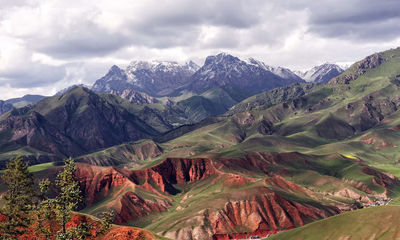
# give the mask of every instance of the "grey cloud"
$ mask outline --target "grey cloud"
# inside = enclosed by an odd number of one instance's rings
[[[4,85],[8,85],[14,88],[23,88],[40,87],[47,86],[63,79],[65,75],[66,71],[64,66],[53,66],[38,64],[32,64],[26,69],[17,69],[17,70],[1,72],[0,75],[0,84]]]
[[[54,59],[68,64],[61,66],[53,66],[25,61],[16,64],[18,70],[0,71],[0,84],[9,84],[15,87],[51,86],[55,82],[64,85],[81,82],[92,82],[106,72],[113,63],[105,64],[103,58],[125,61],[144,56],[149,59],[165,57],[151,55],[166,53],[173,57],[175,50],[181,56],[189,58],[204,58],[208,54],[221,51],[235,52],[239,56],[244,54],[261,58],[268,57],[271,63],[278,63],[284,66],[303,66],[338,58],[345,55],[342,59],[352,59],[374,51],[371,46],[380,46],[400,36],[400,5],[397,0],[237,0],[191,0],[173,0],[158,1],[144,0],[133,13],[123,11],[119,17],[119,9],[108,8],[104,11],[116,11],[117,20],[122,20],[122,24],[117,27],[110,26],[96,19],[96,14],[102,14],[97,2],[88,0],[78,11],[87,11],[87,14],[67,15],[62,17],[64,11],[60,11],[60,16],[55,17],[50,14],[43,22],[32,19],[27,20],[38,24],[40,29],[29,35],[13,35],[29,52],[44,53]],[[0,35],[12,34],[19,31],[2,31],[2,22],[8,15],[1,16],[3,11],[9,13],[20,7],[27,8],[37,7],[34,3],[42,4],[45,0],[30,1],[18,0],[14,1],[0,0]],[[216,30],[207,40],[202,39],[206,27]],[[25,23],[23,18],[16,17],[15,26]],[[75,61],[85,63],[74,68]],[[319,44],[309,43],[303,39],[319,42]],[[361,45],[360,41],[369,44]]]
[[[247,1],[241,0],[234,3],[227,0],[221,0],[219,1],[176,1],[171,4],[171,1],[157,2],[158,6],[147,6],[150,8],[142,10],[147,13],[133,20],[128,19],[121,29],[117,29],[112,32],[95,23],[90,19],[78,19],[68,23],[60,29],[58,25],[51,26],[52,35],[42,36],[39,34],[26,39],[33,49],[37,51],[42,52],[54,57],[65,59],[76,57],[80,57],[103,56],[114,52],[127,46],[143,46],[154,48],[184,47],[196,43],[201,33],[200,27],[205,25],[231,29],[246,29],[258,25],[262,20],[262,2],[254,0]],[[220,42],[216,42],[214,46],[228,47],[226,48],[237,46],[237,44],[232,44],[233,40],[229,40],[225,46]]]
[[[399,18],[400,3],[396,0],[382,0],[378,1],[374,0],[354,0],[352,1],[317,1],[313,8],[312,7],[311,23],[324,24],[347,23],[364,23],[382,21],[393,18]]]
[[[247,28],[257,24],[262,20],[262,10],[263,2],[255,0],[239,0],[234,2],[227,0],[209,1],[181,1],[183,0],[172,3],[169,1],[158,1],[154,9],[148,9],[148,11],[139,22],[132,23],[133,26],[138,25],[144,25],[150,28],[154,26],[173,26],[177,27],[199,25],[204,25],[223,26],[235,28]]]
[[[400,5],[398,1],[394,0],[383,0],[379,1],[371,0],[356,0],[352,1],[317,1],[308,8],[310,13],[309,23],[310,25],[309,31],[324,37],[329,37],[365,41],[373,41],[385,39],[388,40],[399,37],[400,31],[400,18],[399,14],[400,10]]]
[[[97,56],[103,56],[124,47],[130,43],[129,37],[117,32],[114,33],[97,25],[89,20],[84,20],[67,26],[63,29],[58,30],[54,29],[54,35],[43,38],[40,36],[30,39],[28,44],[37,51],[42,52],[54,57],[61,58],[86,57]]]

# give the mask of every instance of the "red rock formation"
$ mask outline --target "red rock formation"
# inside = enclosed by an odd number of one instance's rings
[[[89,165],[77,164],[77,168],[76,175],[79,181],[80,181],[81,189],[85,196],[86,204],[90,205],[109,195],[109,192],[112,187],[121,186],[129,183],[128,179],[114,168],[106,168],[91,166]]]
[[[168,195],[175,194],[179,192],[173,185],[202,180],[217,173],[210,159],[166,159],[161,163],[153,167],[143,170],[126,170],[120,169],[99,167],[82,164],[77,164],[77,168],[76,175],[81,184],[81,188],[84,194],[87,207],[101,200],[110,195],[111,190],[115,188],[119,192],[112,192],[118,197],[109,203],[117,212],[115,223],[121,223],[119,224],[155,213],[166,211],[170,204]],[[146,200],[133,192],[134,189],[140,189],[160,196],[160,199],[152,200]]]
[[[202,183],[213,185],[216,181],[228,189],[232,188],[234,192],[229,192],[225,201],[223,196],[216,201],[216,205],[211,205],[197,213],[191,218],[181,220],[175,224],[183,226],[162,234],[177,239],[186,239],[191,236],[203,236],[209,239],[214,234],[225,234],[236,232],[240,229],[247,229],[252,232],[285,229],[301,226],[309,222],[330,216],[341,212],[338,208],[330,206],[297,202],[289,197],[279,194],[280,191],[298,195],[306,195],[311,198],[315,198],[314,193],[276,174],[285,168],[275,168],[279,166],[293,168],[300,166],[312,170],[313,164],[313,157],[297,153],[250,153],[243,157],[235,159],[214,159],[198,158],[194,159],[168,158],[157,165],[143,170],[133,170],[97,167],[86,165],[78,164],[77,174],[86,197],[86,201],[88,205],[98,202],[113,193],[115,197],[106,206],[115,209],[117,213],[116,223],[125,223],[133,220],[137,220],[150,214],[157,214],[168,210],[173,200],[171,196],[179,193],[187,184],[205,180],[212,177],[212,182],[206,181]],[[384,186],[389,186],[397,184],[398,180],[366,166],[362,173],[374,176],[374,183]],[[265,186],[253,187],[240,190],[233,189],[245,186],[252,183],[261,184]],[[351,184],[361,190],[365,186],[355,182]],[[198,223],[201,227],[192,228],[192,223]],[[145,196],[142,192],[152,193],[153,197]],[[265,181],[259,181],[263,173],[265,177]],[[347,191],[342,194],[352,194]]]
[[[127,174],[129,174],[129,178],[138,185],[141,181],[142,182],[153,184],[157,186],[162,192],[171,194],[175,194],[177,190],[171,185],[176,184],[184,184],[188,182],[192,182],[202,180],[217,173],[217,172],[210,159],[188,159],[172,158],[168,158],[159,164],[150,168],[144,170],[130,171],[130,173],[123,171]]]
[[[365,166],[362,170],[363,173],[373,176],[373,180],[374,184],[383,186],[384,187],[399,185],[400,183],[399,178],[398,180],[395,176],[391,177],[383,173],[372,168],[366,167]]]
[[[172,205],[168,201],[164,200],[156,200],[154,201],[146,200],[142,198],[136,194],[131,192],[127,192],[121,197],[120,202],[120,208],[116,214],[115,223],[122,224],[126,223],[130,220],[136,220],[147,215],[155,213],[160,213],[165,211]]]
[[[310,221],[324,218],[341,212],[336,208],[330,207],[326,207],[323,209],[306,204],[297,203],[283,198],[273,192],[269,192],[262,194],[249,196],[248,200],[231,201],[226,203],[225,208],[211,214],[209,218],[214,233],[222,234],[223,233],[235,232],[238,226],[241,226],[251,230],[253,232],[259,230],[271,230],[284,229],[301,226]]]

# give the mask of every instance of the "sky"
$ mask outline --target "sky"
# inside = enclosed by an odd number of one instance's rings
[[[193,60],[201,66],[207,56],[222,52],[226,52],[243,59],[252,57],[262,61],[269,65],[287,67],[293,70],[304,70],[326,62],[337,63],[355,62],[370,54],[400,46],[400,4],[396,0],[244,0],[81,0],[0,0],[0,100],[31,94],[52,95],[57,91],[74,84],[92,84],[106,73],[113,64],[124,67],[132,60],[169,60],[183,62]]]

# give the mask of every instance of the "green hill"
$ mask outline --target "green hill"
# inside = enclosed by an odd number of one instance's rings
[[[341,214],[322,220],[285,232],[280,233],[267,239],[276,240],[340,240],[344,239],[353,240],[351,239],[364,240],[376,239],[385,240],[400,239],[400,227],[399,223],[400,219],[400,206],[382,206],[380,207],[370,207],[370,208],[353,211]]]

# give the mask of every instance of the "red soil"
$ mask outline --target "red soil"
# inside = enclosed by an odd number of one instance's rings
[[[204,179],[217,173],[210,159],[176,159],[170,158],[157,165],[147,169],[141,170],[129,170],[99,167],[82,164],[77,164],[76,176],[81,183],[81,188],[85,196],[87,207],[110,195],[110,190],[116,186],[119,192],[114,193],[118,198],[110,203],[114,208],[117,207],[116,223],[121,224],[128,222],[130,220],[135,220],[147,215],[166,211],[170,205],[171,207],[169,195],[178,193],[174,186],[176,184],[182,185],[188,182],[194,182]],[[144,199],[131,191],[136,188],[151,193],[158,195],[163,200],[156,200],[152,201]]]
[[[312,192],[278,175],[272,171],[274,165],[297,167],[299,162],[306,166],[310,164],[309,157],[298,153],[271,154],[265,153],[250,153],[243,157],[236,159],[220,159],[198,158],[194,159],[168,158],[159,164],[143,170],[132,170],[109,168],[78,164],[77,175],[86,198],[86,204],[89,206],[112,194],[116,197],[106,205],[117,210],[116,223],[125,223],[132,220],[137,220],[150,214],[157,214],[168,210],[171,205],[172,200],[171,196],[181,192],[176,187],[203,180],[212,177],[223,181],[225,187],[241,187],[253,182],[257,178],[245,177],[238,173],[243,173],[249,176],[265,174],[265,186],[252,190],[238,191],[232,194],[223,207],[216,210],[209,209],[207,217],[212,234],[224,234],[234,232],[239,228],[248,229],[252,232],[285,229],[301,226],[309,222],[337,214],[341,211],[336,207],[312,205],[288,200],[272,190],[279,189],[297,194],[304,194],[313,198]],[[384,186],[390,186],[395,184],[399,181],[371,168],[365,167],[362,171],[367,174],[374,176],[374,183]],[[147,200],[139,192],[147,192],[158,196]]]
[[[133,228],[129,227],[117,227],[113,229],[102,238],[105,240],[138,240],[157,239],[154,235],[147,231],[140,229]]]
[[[90,232],[91,236],[85,239],[90,240],[103,240],[107,239],[126,240],[136,240],[158,239],[154,235],[149,232],[145,230],[136,228],[121,226],[117,226],[112,228],[109,232],[104,235],[99,235],[98,232],[100,226],[98,223],[87,217],[82,215],[74,215],[71,220],[66,225],[67,229],[73,227],[75,227],[82,223],[86,222],[91,224],[94,228]],[[33,225],[32,227],[28,229],[28,233],[18,237],[18,239],[23,240],[49,240],[39,235],[36,233]],[[61,228],[54,222],[48,223],[54,233]],[[6,216],[2,215],[0,217],[0,221],[4,221]],[[55,238],[50,239],[55,240]]]
[[[283,198],[271,191],[263,194],[253,195],[246,200],[232,201],[226,203],[225,208],[213,213],[210,213],[209,221],[215,233],[228,233],[234,231],[239,226],[244,226],[254,232],[258,230],[272,230],[292,228],[297,226],[301,226],[310,221],[319,219],[334,215],[340,212],[337,208],[329,207],[322,209],[306,204],[297,203]],[[265,189],[260,188],[259,192],[265,192]]]
[[[363,173],[373,176],[373,181],[376,185],[380,185],[384,187],[393,186],[397,185],[400,183],[398,178],[394,177],[392,178],[387,175],[372,168],[366,167],[365,166],[362,170]]]

